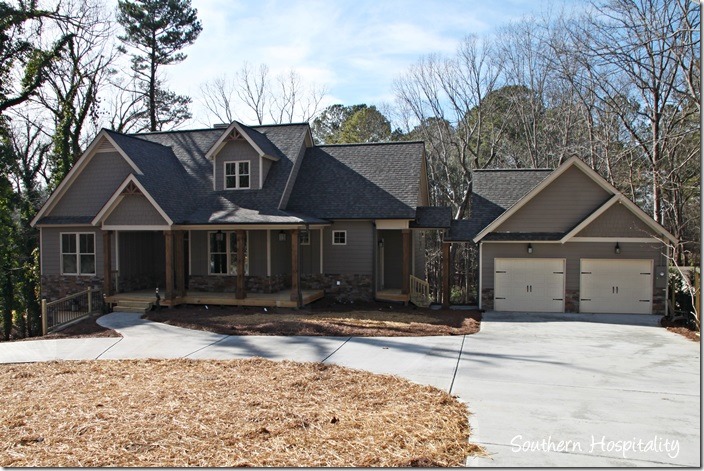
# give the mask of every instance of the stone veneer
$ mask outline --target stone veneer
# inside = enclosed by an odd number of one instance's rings
[[[207,292],[213,292],[234,293],[236,290],[236,276],[202,275],[191,275],[189,278],[188,290]],[[275,275],[270,277],[262,276],[245,276],[245,290],[249,293],[274,293],[291,287],[291,277],[288,275]]]
[[[91,287],[97,290],[102,290],[103,281],[103,277],[91,276],[61,275],[41,275],[41,299],[45,299],[49,302],[55,300],[86,290]]]
[[[373,300],[372,281],[372,275],[323,274],[314,274],[310,275],[301,275],[301,285],[302,289],[313,290],[324,290],[326,296],[332,296],[337,302],[345,303],[355,301],[369,301]]]

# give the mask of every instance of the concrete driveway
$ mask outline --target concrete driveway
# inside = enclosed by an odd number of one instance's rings
[[[140,319],[138,314],[114,313],[98,319],[100,324],[118,330],[124,337],[25,341],[0,344],[0,363],[65,359],[181,358],[208,359],[230,359],[257,356],[275,360],[320,361],[381,373],[395,374],[423,384],[429,384],[450,392],[469,404],[473,434],[471,440],[484,446],[491,457],[468,461],[471,466],[652,466],[675,465],[700,466],[700,364],[699,345],[656,326],[656,316],[574,315],[486,313],[480,334],[455,337],[388,337],[380,338],[229,336],[189,330]]]

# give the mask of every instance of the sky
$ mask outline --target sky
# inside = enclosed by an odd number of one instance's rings
[[[197,9],[203,30],[195,43],[182,50],[189,56],[184,62],[165,68],[168,87],[180,94],[187,94],[193,98],[191,125],[211,125],[213,120],[207,117],[200,100],[200,85],[221,75],[233,76],[245,61],[255,66],[266,64],[273,75],[293,69],[300,75],[304,82],[324,86],[327,92],[323,105],[338,103],[349,105],[362,103],[377,105],[393,102],[393,81],[422,57],[432,53],[452,55],[463,38],[470,34],[484,35],[525,15],[544,12],[550,0],[324,0],[192,0],[192,6]]]

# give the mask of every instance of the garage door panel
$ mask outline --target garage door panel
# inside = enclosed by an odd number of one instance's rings
[[[564,259],[501,259],[497,258],[494,262],[495,271],[494,286],[495,291],[494,308],[499,311],[556,312],[564,312]]]
[[[617,260],[595,259],[582,259],[580,265],[580,312],[611,313],[641,313],[648,314],[652,312],[652,291],[653,275],[652,270],[653,262],[649,260]]]

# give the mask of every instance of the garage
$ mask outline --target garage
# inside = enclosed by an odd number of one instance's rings
[[[560,312],[564,312],[565,274],[565,260],[560,258],[519,259],[497,258],[494,261],[495,274],[494,283],[495,288],[494,309],[498,311]]]
[[[646,314],[652,313],[653,282],[653,260],[636,260],[580,259],[580,312],[591,313],[623,313]]]

